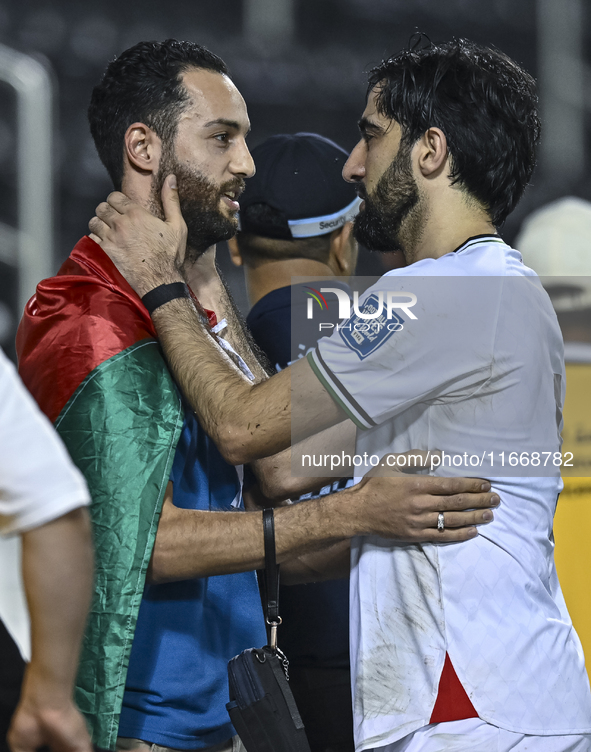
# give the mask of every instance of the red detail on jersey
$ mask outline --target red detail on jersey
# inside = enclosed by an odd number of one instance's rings
[[[212,328],[217,325],[217,317],[214,311],[204,308],[203,309],[207,315],[210,327],[212,327]]]
[[[216,326],[217,322],[217,318],[216,313],[212,310],[204,308],[200,303],[198,299],[190,287],[187,284],[192,300],[200,310],[204,311],[207,316],[210,327]]]
[[[437,698],[429,723],[440,723],[478,717],[478,714],[472,704],[457,675],[447,652],[440,680]]]

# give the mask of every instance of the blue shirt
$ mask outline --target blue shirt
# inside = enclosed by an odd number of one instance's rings
[[[267,644],[264,622],[255,572],[246,572],[146,586],[139,614],[131,655],[118,734],[180,749],[196,749],[221,743],[234,735],[225,706],[228,699],[227,661],[244,649]],[[175,506],[186,509],[230,511],[242,505],[236,469],[225,462],[214,444],[200,427],[191,411],[187,410],[182,434],[177,448],[171,476],[174,485],[173,498]]]

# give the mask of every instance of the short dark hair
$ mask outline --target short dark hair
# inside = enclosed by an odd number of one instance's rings
[[[368,96],[374,87],[378,87],[377,108],[381,115],[400,123],[404,144],[413,144],[431,127],[439,127],[446,136],[452,164],[451,181],[461,186],[489,211],[494,225],[500,225],[517,204],[531,177],[535,164],[535,148],[539,140],[540,124],[537,112],[537,97],[534,79],[506,55],[496,49],[479,46],[465,39],[454,39],[449,42],[404,50],[371,70],[369,76]]]
[[[263,236],[253,232],[239,231],[235,236],[246,266],[255,266],[268,261],[280,261],[298,259],[307,259],[327,263],[330,255],[330,233],[306,238],[287,238],[279,233],[286,222],[284,213],[266,204],[254,203],[241,210],[241,221],[245,221],[254,226],[263,226],[272,232],[272,227],[278,227],[277,237]]]
[[[164,142],[171,143],[176,133],[179,115],[188,105],[188,95],[181,81],[182,73],[193,68],[209,70],[228,76],[228,68],[221,58],[196,43],[168,39],[162,42],[141,42],[128,49],[109,64],[101,81],[93,90],[88,113],[91,132],[100,158],[107,170],[116,189],[120,189],[123,175],[123,141],[126,130],[134,121],[142,122],[152,129]]]

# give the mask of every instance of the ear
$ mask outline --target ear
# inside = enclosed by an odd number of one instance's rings
[[[162,149],[162,144],[160,139],[152,129],[140,122],[136,122],[129,126],[124,137],[124,146],[126,161],[132,168],[146,174],[157,172],[159,166]]]
[[[239,246],[235,235],[227,241],[229,251],[231,260],[234,265],[238,267],[243,265],[243,261],[242,257],[240,253]]]
[[[440,171],[445,164],[448,157],[447,140],[445,135],[442,130],[436,127],[430,127],[423,135],[416,145],[419,151],[418,156],[418,166],[421,172],[424,177],[429,177]]]
[[[341,229],[334,230],[331,234],[330,242],[329,265],[338,276],[349,276],[354,273],[357,259],[357,244],[352,235],[353,222],[346,222]]]

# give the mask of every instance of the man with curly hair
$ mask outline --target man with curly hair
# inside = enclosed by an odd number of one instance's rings
[[[376,250],[402,249],[408,266],[388,273],[367,290],[349,319],[305,358],[264,382],[252,386],[228,366],[187,300],[170,300],[152,315],[169,363],[205,428],[235,461],[248,461],[289,445],[293,435],[305,437],[350,419],[358,426],[357,454],[416,449],[444,452],[431,458],[435,474],[459,475],[469,467],[489,478],[502,499],[494,522],[465,544],[401,545],[377,534],[355,538],[351,547],[351,643],[356,749],[406,752],[495,750],[582,751],[591,747],[591,696],[580,643],[567,613],[554,566],[552,520],[560,489],[561,412],[564,389],[563,344],[552,306],[535,273],[523,265],[520,254],[504,243],[496,230],[519,201],[533,170],[539,130],[534,80],[503,53],[462,40],[401,52],[371,71],[360,139],[344,168],[343,177],[355,183],[364,202],[355,223],[356,239]],[[185,233],[173,180],[164,186],[165,223],[146,215],[118,192],[99,206],[90,227],[139,295],[180,279],[174,259],[184,257]],[[441,514],[436,525],[444,531],[448,515]]]

